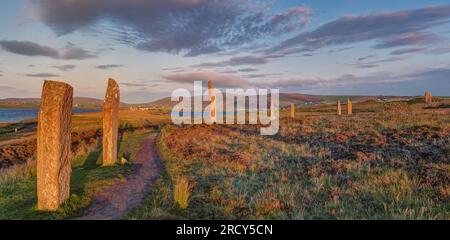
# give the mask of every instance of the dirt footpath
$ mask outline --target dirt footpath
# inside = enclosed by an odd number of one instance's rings
[[[129,176],[125,181],[106,188],[102,191],[94,194],[92,202],[89,208],[84,212],[84,216],[77,219],[86,220],[103,220],[120,219],[126,216],[130,211],[141,203],[146,193],[150,190],[156,179],[160,176],[162,169],[162,163],[156,151],[155,136],[151,136],[144,139],[138,152],[136,159],[133,164],[133,175]]]

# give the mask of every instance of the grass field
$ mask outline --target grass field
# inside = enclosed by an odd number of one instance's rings
[[[0,219],[63,219],[75,217],[81,215],[83,210],[89,206],[92,194],[97,191],[105,187],[123,180],[131,171],[130,165],[121,165],[117,164],[111,167],[103,167],[99,164],[101,161],[101,146],[93,146],[85,152],[74,157],[72,164],[71,187],[71,194],[69,200],[56,212],[52,213],[40,212],[36,210],[36,175],[35,162],[31,161],[26,164],[13,167],[0,173],[0,210]],[[134,153],[138,151],[141,141],[147,136],[153,132],[152,130],[142,130],[133,132],[125,132],[120,142],[119,157],[126,156],[131,165],[136,156]]]
[[[336,115],[336,105],[330,104],[300,107],[294,120],[288,118],[289,109],[282,109],[279,135],[271,136],[260,136],[259,126],[239,125],[210,125],[178,126],[170,125],[168,114],[143,111],[122,110],[120,116],[120,131],[123,135],[119,148],[118,158],[125,157],[131,164],[103,168],[99,164],[101,151],[99,130],[101,126],[101,113],[93,113],[74,116],[74,134],[72,138],[74,155],[70,200],[54,213],[45,213],[36,211],[35,167],[32,156],[26,164],[16,164],[0,172],[0,219],[65,219],[80,216],[90,203],[92,194],[104,187],[122,181],[130,172],[130,168],[142,140],[151,133],[158,132],[158,148],[165,165],[164,173],[144,199],[143,203],[129,214],[128,219],[450,219],[450,99],[437,99],[433,105],[425,105],[421,99],[385,102],[371,101],[354,103],[353,115],[347,117],[344,104],[342,117]],[[33,136],[36,130],[30,127],[8,136],[11,144]],[[23,143],[19,149],[25,151],[33,145]],[[5,124],[0,130],[10,131],[13,126]],[[32,120],[21,124],[34,124]]]
[[[73,169],[71,179],[71,197],[56,213],[44,213],[36,211],[36,179],[34,155],[36,146],[35,134],[36,130],[35,120],[30,120],[15,124],[9,124],[2,126],[0,130],[9,134],[2,134],[4,146],[0,150],[2,160],[15,158],[6,165],[13,165],[0,171],[0,219],[63,219],[78,216],[90,203],[91,194],[102,188],[122,180],[130,172],[130,165],[118,165],[111,167],[101,167],[101,142],[99,136],[101,125],[101,113],[91,113],[90,114],[74,115],[73,120],[72,150],[75,156],[72,163]],[[167,121],[168,116],[141,111],[122,110],[120,114],[120,126],[122,137],[120,142],[118,155],[119,159],[124,157],[132,164],[140,145],[141,140],[155,131],[155,126]],[[20,130],[17,134],[10,130],[20,126]]]
[[[419,98],[408,101],[382,103],[374,101],[354,104],[354,116],[336,116],[334,105],[326,105],[301,108],[295,120],[287,119],[288,110],[284,111],[279,135],[273,136],[260,136],[258,126],[210,126],[202,125],[178,127],[168,125],[161,130],[159,141],[159,149],[164,159],[166,172],[141,206],[129,215],[129,219],[450,219],[450,110],[446,99],[427,107]],[[183,207],[175,193],[181,186],[189,197],[187,207]],[[187,179],[189,183],[180,185],[180,179]]]

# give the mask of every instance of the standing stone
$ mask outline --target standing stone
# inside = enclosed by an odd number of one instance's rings
[[[291,119],[295,119],[295,104],[291,103],[290,107],[291,113],[290,112],[291,118]]]
[[[208,83],[208,93],[210,104],[210,114],[212,124],[217,122],[217,114],[216,97],[216,93],[214,88],[213,88],[211,80],[209,80]]]
[[[432,104],[432,94],[430,92],[426,91],[424,95],[424,99],[426,104]]]
[[[352,103],[349,97],[348,96],[347,103],[347,111],[348,115],[352,115],[353,111]]]
[[[38,209],[44,211],[55,211],[62,203],[68,199],[70,191],[71,159],[71,139],[72,125],[71,121],[73,98],[73,90],[71,86],[65,83],[52,81],[45,81],[43,86],[41,102],[38,117],[37,142],[37,189]]]
[[[341,107],[340,98],[338,98],[337,103],[337,114],[340,115],[341,115],[342,111],[341,112]]]
[[[117,160],[118,129],[118,116],[120,101],[120,90],[118,85],[115,80],[109,79],[104,101],[103,108],[103,153],[102,160],[103,158],[102,166],[110,166],[115,164]]]

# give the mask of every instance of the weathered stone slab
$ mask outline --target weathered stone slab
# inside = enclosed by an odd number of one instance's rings
[[[353,111],[353,108],[352,103],[350,99],[351,98],[347,98],[347,111],[348,115],[352,115]]]
[[[338,98],[337,103],[337,114],[339,115],[343,114],[342,113],[341,107],[340,98]]]
[[[104,101],[103,108],[103,145],[102,166],[109,166],[114,165],[117,161],[118,130],[118,116],[120,101],[120,91],[119,86],[114,79],[109,79]]]
[[[426,91],[424,95],[424,99],[426,104],[432,104],[432,94],[430,92]]]
[[[291,112],[290,110],[291,119],[295,119],[295,104],[291,103],[290,108]]]
[[[55,211],[62,203],[68,199],[70,191],[71,159],[72,161],[71,150],[72,114],[73,94],[73,90],[71,86],[65,83],[52,81],[45,81],[43,86],[40,110],[38,114],[37,147],[37,189],[38,209],[45,211]]]
[[[211,80],[209,80],[208,83],[208,92],[210,104],[210,116],[212,124],[217,122],[217,118],[216,93],[215,89],[213,87]]]

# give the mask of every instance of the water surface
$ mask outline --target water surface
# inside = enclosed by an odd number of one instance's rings
[[[38,113],[38,109],[34,109],[13,108],[0,108],[0,122],[17,122],[28,119],[35,118],[37,117]],[[74,108],[73,111],[74,114],[82,113],[99,112],[102,110],[98,109],[86,109]]]

